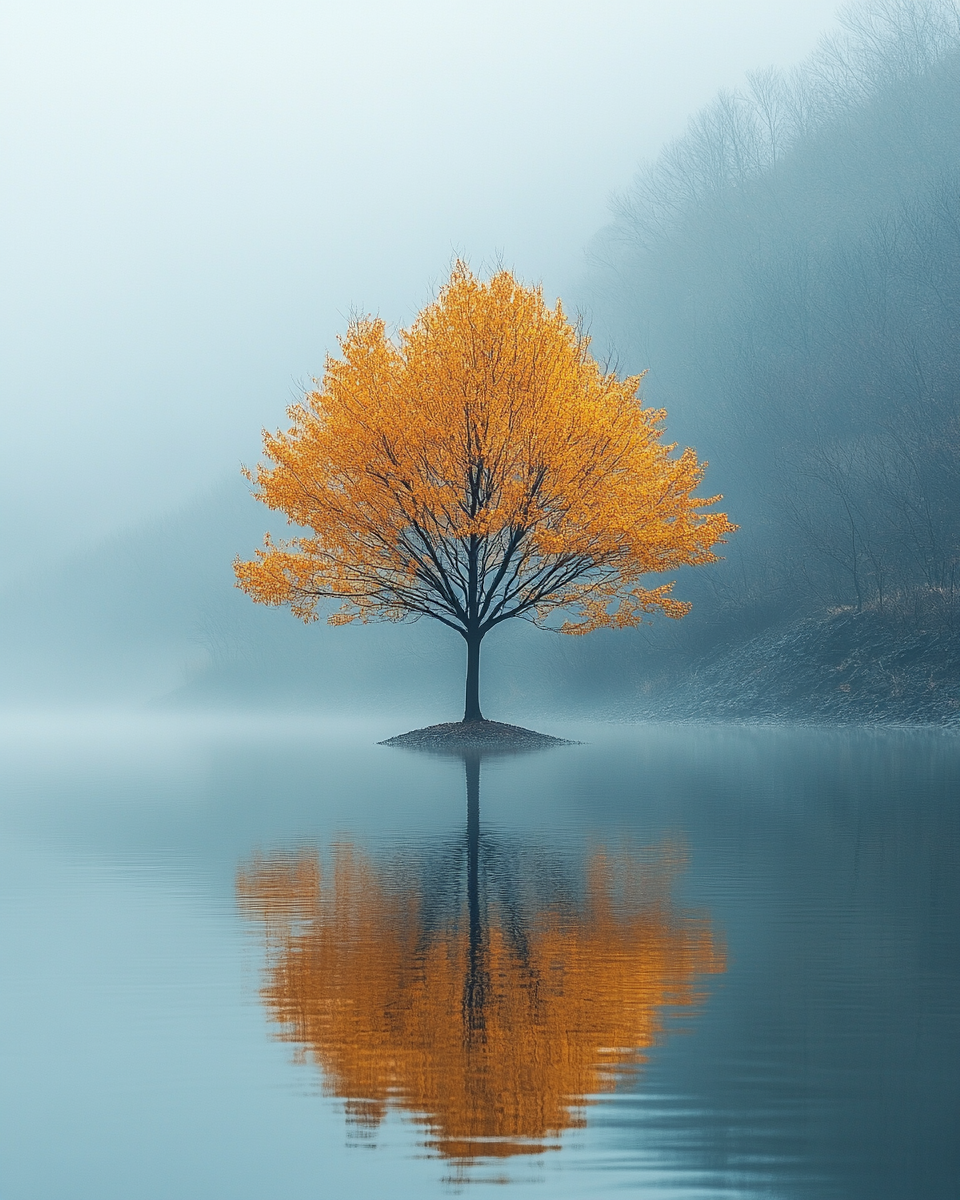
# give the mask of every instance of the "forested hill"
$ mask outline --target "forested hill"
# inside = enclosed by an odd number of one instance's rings
[[[718,640],[734,642],[791,619],[815,619],[841,607],[874,614],[881,623],[957,636],[960,631],[960,15],[954,4],[882,3],[847,11],[842,35],[824,41],[810,60],[792,74],[759,73],[741,92],[720,95],[621,197],[615,222],[597,240],[581,296],[595,339],[625,371],[648,369],[646,400],[668,410],[668,435],[709,458],[708,490],[724,492],[724,508],[741,524],[723,565],[683,580],[682,592],[695,599],[698,612],[662,642],[665,650],[716,653]]]

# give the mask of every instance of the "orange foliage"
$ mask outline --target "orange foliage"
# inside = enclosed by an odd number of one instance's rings
[[[258,498],[308,532],[284,544],[268,539],[253,561],[235,563],[238,584],[260,603],[289,606],[303,620],[312,620],[321,597],[342,601],[330,622],[430,616],[475,639],[509,617],[541,621],[560,606],[571,612],[563,631],[581,634],[602,626],[634,626],[653,610],[680,618],[690,607],[670,596],[671,585],[645,588],[644,575],[715,561],[712,549],[733,527],[723,513],[702,511],[715,501],[693,497],[704,471],[692,449],[675,456],[661,441],[662,411],[643,408],[637,396],[640,376],[622,380],[603,372],[589,352],[589,340],[569,323],[559,303],[551,311],[538,288],[524,287],[506,270],[483,283],[459,263],[437,299],[393,342],[380,319],[356,320],[341,341],[342,357],[329,359],[319,388],[289,410],[291,429],[263,437],[269,463],[255,471]]]
[[[670,846],[641,862],[636,855],[596,855],[589,866],[583,912],[553,909],[532,913],[518,940],[515,915],[491,910],[479,934],[460,911],[428,930],[417,891],[395,887],[367,858],[348,847],[337,849],[332,882],[324,881],[316,855],[303,854],[253,862],[237,879],[241,907],[265,923],[271,964],[262,997],[286,1039],[300,1044],[323,1070],[328,1091],[348,1100],[348,1111],[365,1124],[376,1125],[392,1104],[414,1114],[429,1129],[429,1142],[440,1155],[465,1164],[481,1157],[536,1153],[554,1146],[562,1130],[584,1124],[580,1112],[591,1096],[612,1089],[620,1072],[640,1064],[662,1030],[664,1008],[692,1005],[702,998],[694,980],[699,973],[723,971],[725,964],[705,919],[673,910],[667,893],[681,859]]]

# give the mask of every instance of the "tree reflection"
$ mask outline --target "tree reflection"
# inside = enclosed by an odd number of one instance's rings
[[[561,857],[479,828],[479,758],[466,759],[468,812],[465,836],[379,862],[348,844],[335,845],[328,873],[314,849],[255,858],[239,870],[237,887],[241,908],[262,923],[269,954],[263,1000],[282,1033],[322,1068],[327,1091],[346,1100],[352,1121],[376,1127],[392,1104],[417,1116],[436,1152],[463,1165],[482,1157],[535,1153],[555,1145],[563,1130],[583,1124],[582,1108],[594,1095],[611,1090],[622,1073],[638,1066],[662,1032],[666,1013],[702,1000],[696,976],[725,969],[707,917],[678,909],[670,900],[671,884],[684,862],[680,848],[668,843],[645,851],[596,849],[579,872]]]

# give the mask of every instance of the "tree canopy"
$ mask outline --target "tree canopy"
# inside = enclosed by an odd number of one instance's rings
[[[260,603],[289,606],[303,620],[314,620],[319,600],[340,600],[329,622],[430,617],[459,632],[468,644],[468,719],[480,717],[475,685],[480,641],[490,629],[515,616],[543,624],[556,609],[567,610],[561,632],[582,634],[604,626],[629,627],[655,611],[677,619],[690,607],[671,595],[672,584],[646,587],[645,576],[715,561],[712,549],[733,527],[724,514],[706,510],[717,500],[694,497],[705,468],[689,448],[675,457],[661,439],[662,411],[644,408],[638,396],[641,375],[622,380],[603,370],[590,353],[588,337],[568,320],[560,304],[549,309],[539,288],[524,286],[505,270],[483,283],[459,263],[437,298],[393,341],[380,318],[354,320],[316,389],[289,410],[291,429],[263,436],[267,459],[254,473],[258,498],[307,532],[285,543],[268,540],[254,560],[235,563],[239,586]]]

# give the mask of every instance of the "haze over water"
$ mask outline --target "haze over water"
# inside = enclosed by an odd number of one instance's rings
[[[442,1195],[469,1183],[545,1197],[597,1195],[613,1189],[646,1196],[948,1197],[957,1179],[958,905],[960,750],[941,733],[666,727],[556,729],[585,744],[470,765],[372,744],[397,726],[196,717],[8,726],[2,749],[3,1139],[0,1193],[14,1198]]]

